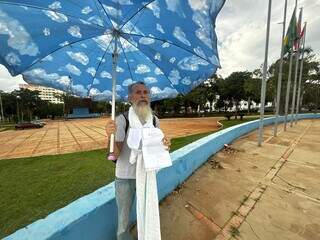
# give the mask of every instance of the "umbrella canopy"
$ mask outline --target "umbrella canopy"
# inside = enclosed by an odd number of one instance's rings
[[[127,86],[136,81],[144,81],[151,90],[151,96],[153,100],[174,97],[179,93],[186,93],[213,74],[219,66],[219,61],[217,49],[217,39],[214,28],[217,15],[224,4],[224,0],[157,0],[153,1],[127,0],[88,0],[84,1],[72,0],[0,0],[0,64],[4,65],[12,75],[22,74],[25,81],[29,83],[52,87],[58,89],[67,91],[71,90],[73,94],[84,97],[89,96],[97,100],[112,99],[112,67],[114,62],[116,77],[116,98],[123,101],[128,97]]]

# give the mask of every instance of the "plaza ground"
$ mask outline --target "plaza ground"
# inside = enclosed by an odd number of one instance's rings
[[[101,118],[95,119],[83,119],[63,121],[48,121],[47,125],[40,129],[18,130],[20,131],[11,130],[0,132],[0,159],[6,159],[60,154],[106,148],[107,144],[107,140],[105,132],[106,123],[111,119]],[[164,132],[168,137],[173,138],[201,133],[216,131],[219,127],[217,120],[224,119],[221,117],[210,117],[208,118],[184,118],[160,119],[160,125]]]
[[[181,186],[160,204],[162,238],[166,240],[211,240],[215,239],[250,240],[311,240],[320,239],[320,138],[320,120],[305,120],[300,122],[292,128],[289,127],[287,132],[282,131],[278,137],[272,137],[272,127],[267,127],[263,137],[265,141],[262,148],[257,147],[257,131],[253,132],[235,141],[229,149],[221,151],[215,155],[204,165],[200,168]]]
[[[293,128],[288,128],[287,133],[281,132],[278,138],[272,138],[272,128],[267,126],[264,137],[265,142],[262,148],[258,148],[256,144],[256,131],[235,141],[229,150],[221,151],[214,156],[181,186],[161,203],[160,209],[163,239],[240,239],[299,239],[319,239],[320,194],[318,187],[320,183],[319,177],[320,169],[320,144],[319,140],[320,128],[320,120],[305,120],[300,122]],[[5,226],[4,236],[42,217],[76,199],[111,181],[113,177],[114,166],[104,161],[105,155],[105,149],[88,152],[83,152],[50,156],[16,159],[12,159],[1,161],[3,168],[1,173],[2,178],[0,186],[7,193],[0,200],[0,208],[6,206],[5,214],[1,214],[0,229]],[[204,133],[196,135],[174,139],[172,151],[208,134]],[[240,123],[234,121],[222,121],[225,127]],[[186,132],[191,130],[186,128]]]
[[[114,177],[114,163],[105,160],[107,150],[105,148],[95,150],[51,155],[6,159],[0,160],[0,238],[1,238],[41,218],[43,218],[54,211],[65,206],[71,202],[113,181]],[[212,131],[208,132],[200,133],[176,138],[172,138],[171,152],[210,134]],[[223,127],[218,129],[223,129],[248,121],[256,119],[255,117],[249,117],[243,120],[222,120]],[[190,129],[186,128],[184,132],[190,132]],[[176,125],[182,125],[181,123]]]

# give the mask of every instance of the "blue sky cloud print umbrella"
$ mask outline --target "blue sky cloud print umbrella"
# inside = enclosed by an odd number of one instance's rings
[[[215,32],[215,20],[225,1],[221,0],[152,0],[148,1],[132,0],[88,0],[84,1],[72,0],[0,0],[0,64],[4,65],[12,75],[22,74],[25,82],[47,86],[71,92],[75,95],[101,100],[112,99],[112,118],[114,120],[115,100],[126,100],[128,96],[127,86],[137,81],[144,81],[149,88],[153,100],[174,97],[179,93],[187,93],[214,73],[219,66],[219,61],[217,49],[217,38]],[[113,140],[111,140],[110,152],[113,152]]]
[[[54,1],[50,0],[0,0],[0,64],[4,65],[12,75],[22,74],[26,82],[48,86],[64,90],[71,90],[75,95],[92,97],[99,100],[112,98],[112,56],[115,52],[115,45],[117,45],[116,78],[116,96],[120,101],[127,98],[127,86],[136,81],[143,81],[150,87],[153,100],[176,96],[177,93],[187,93],[202,81],[215,72],[219,64],[217,49],[217,40],[214,29],[215,19],[223,4],[224,0],[163,0],[149,1],[127,0],[89,0],[85,1],[69,0]]]

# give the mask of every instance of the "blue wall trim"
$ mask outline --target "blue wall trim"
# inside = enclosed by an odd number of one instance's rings
[[[37,221],[5,238],[5,240],[82,240],[111,240],[116,238],[116,232],[117,214],[114,190],[114,181],[90,194],[82,197],[66,206],[52,213],[45,218]],[[173,162],[173,166],[169,168],[159,171],[157,176],[158,184],[159,198],[162,199],[169,194],[207,160],[212,155],[219,151],[224,145],[230,143],[239,137],[252,131],[258,128],[259,120],[256,120],[231,127],[212,134],[179,149],[171,154]],[[320,118],[320,114],[299,114],[298,119],[307,119]],[[264,125],[269,125],[274,123],[274,117],[264,119]],[[284,118],[280,116],[280,122],[283,122]]]

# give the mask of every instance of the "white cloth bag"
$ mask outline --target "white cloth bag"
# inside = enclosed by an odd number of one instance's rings
[[[130,124],[127,141],[128,146],[131,150],[130,159],[130,163],[132,164],[136,163],[136,185],[137,207],[137,218],[138,240],[161,240],[160,224],[159,209],[157,186],[156,174],[155,170],[149,171],[147,172],[144,166],[143,156],[142,151],[140,147],[142,144],[142,133],[144,128],[154,128],[152,121],[152,116],[147,120],[146,124],[142,125],[139,119],[135,113],[132,107],[130,107],[129,112],[129,124]]]

